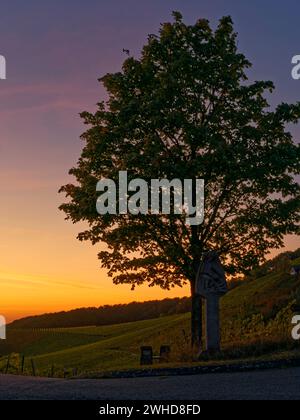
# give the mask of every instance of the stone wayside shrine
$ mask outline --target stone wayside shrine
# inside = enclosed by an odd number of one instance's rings
[[[197,274],[195,287],[196,294],[205,299],[205,308],[206,314],[205,318],[206,334],[206,344],[205,353],[214,353],[220,351],[220,324],[219,303],[220,297],[227,293],[228,290],[226,280],[225,273],[218,255],[214,250],[205,252]]]

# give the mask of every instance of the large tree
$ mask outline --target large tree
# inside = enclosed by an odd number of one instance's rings
[[[249,82],[245,72],[251,65],[244,55],[238,52],[231,17],[222,17],[216,30],[212,30],[207,20],[201,19],[191,26],[183,23],[181,14],[174,11],[174,22],[162,24],[158,35],[150,35],[139,58],[129,57],[125,60],[121,71],[101,78],[109,96],[108,100],[100,102],[95,113],[82,112],[82,118],[89,127],[82,137],[85,143],[78,165],[69,171],[77,181],[60,188],[70,199],[60,207],[73,222],[87,221],[88,229],[78,235],[78,239],[107,244],[106,250],[99,253],[101,263],[116,284],[127,283],[133,287],[145,283],[167,289],[190,282],[192,299],[192,343],[199,345],[201,341],[201,300],[194,294],[196,274],[204,248],[218,251],[227,273],[231,275],[247,272],[263,261],[269,249],[282,247],[285,234],[299,234],[300,206],[299,194],[300,188],[295,178],[300,169],[300,151],[286,127],[286,123],[296,123],[300,116],[300,104],[291,105],[282,103],[273,111],[269,107],[264,93],[273,91],[273,82],[263,81]],[[96,183],[101,178],[117,179],[120,170],[127,170],[130,178],[157,179],[192,179],[203,178],[205,182],[205,219],[200,226],[188,226],[184,215],[109,215],[99,215],[96,210]]]

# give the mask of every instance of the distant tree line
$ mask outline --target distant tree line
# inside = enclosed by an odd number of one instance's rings
[[[254,269],[246,276],[245,276],[244,280],[254,280],[258,278],[262,277],[268,274],[273,271],[281,271],[285,269],[292,264],[293,260],[300,258],[300,247],[294,251],[286,251],[267,261],[258,267]]]
[[[133,302],[128,304],[106,305],[98,307],[82,308],[73,310],[28,317],[13,322],[9,325],[14,328],[54,328],[75,327],[96,325],[94,326],[108,325],[150,319],[168,315],[172,315],[189,312],[191,303],[188,297],[178,298],[159,300],[155,300],[143,302]]]

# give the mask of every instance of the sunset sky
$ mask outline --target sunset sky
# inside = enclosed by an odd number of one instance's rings
[[[137,57],[148,33],[157,33],[160,23],[171,19],[172,9],[181,11],[186,22],[194,23],[200,17],[208,18],[214,26],[221,16],[231,14],[239,37],[239,48],[254,65],[249,74],[250,80],[265,79],[274,81],[277,89],[272,98],[272,104],[283,101],[294,102],[300,100],[300,82],[291,78],[291,57],[300,53],[299,1],[293,0],[282,2],[254,0],[250,2],[235,0],[186,1],[96,0],[54,0],[50,1],[30,0],[2,0],[0,15],[0,53],[7,59],[7,80],[0,80],[0,191],[1,195],[0,218],[0,312],[10,320],[26,315],[78,307],[187,295],[188,289],[178,289],[168,292],[155,288],[141,287],[132,292],[129,286],[114,286],[104,270],[100,269],[96,255],[99,248],[75,240],[80,227],[66,222],[57,207],[65,198],[57,193],[59,187],[69,180],[68,169],[75,164],[82,146],[79,136],[85,129],[78,115],[83,110],[93,111],[97,102],[105,97],[105,93],[97,79],[105,73],[118,71],[126,57],[122,51],[124,47]],[[299,246],[299,238],[289,237],[286,241],[286,248],[293,249]],[[300,138],[300,127],[293,127],[296,139]]]

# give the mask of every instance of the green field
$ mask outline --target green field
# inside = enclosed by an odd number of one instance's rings
[[[189,343],[189,329],[190,317],[188,313],[180,315],[165,316],[155,319],[107,326],[58,329],[16,329],[8,328],[7,340],[0,342],[0,371],[6,371],[7,355],[11,354],[9,373],[20,372],[21,355],[25,356],[24,373],[31,373],[32,369],[31,360],[32,358],[38,375],[47,375],[51,372],[56,376],[62,376],[64,369],[69,372],[76,367],[78,373],[101,372],[139,367],[139,351],[141,345],[152,345],[158,354],[160,345],[166,344],[171,345],[172,351],[171,363],[174,365],[192,362]],[[291,305],[300,301],[300,279],[283,272],[269,274],[256,280],[248,281],[228,293],[222,300],[221,308],[222,324],[222,346],[224,351],[220,357],[224,359],[233,359],[255,357],[282,351],[293,351],[300,347],[300,343],[291,339],[291,324],[292,314]],[[300,264],[299,258],[293,264]]]

